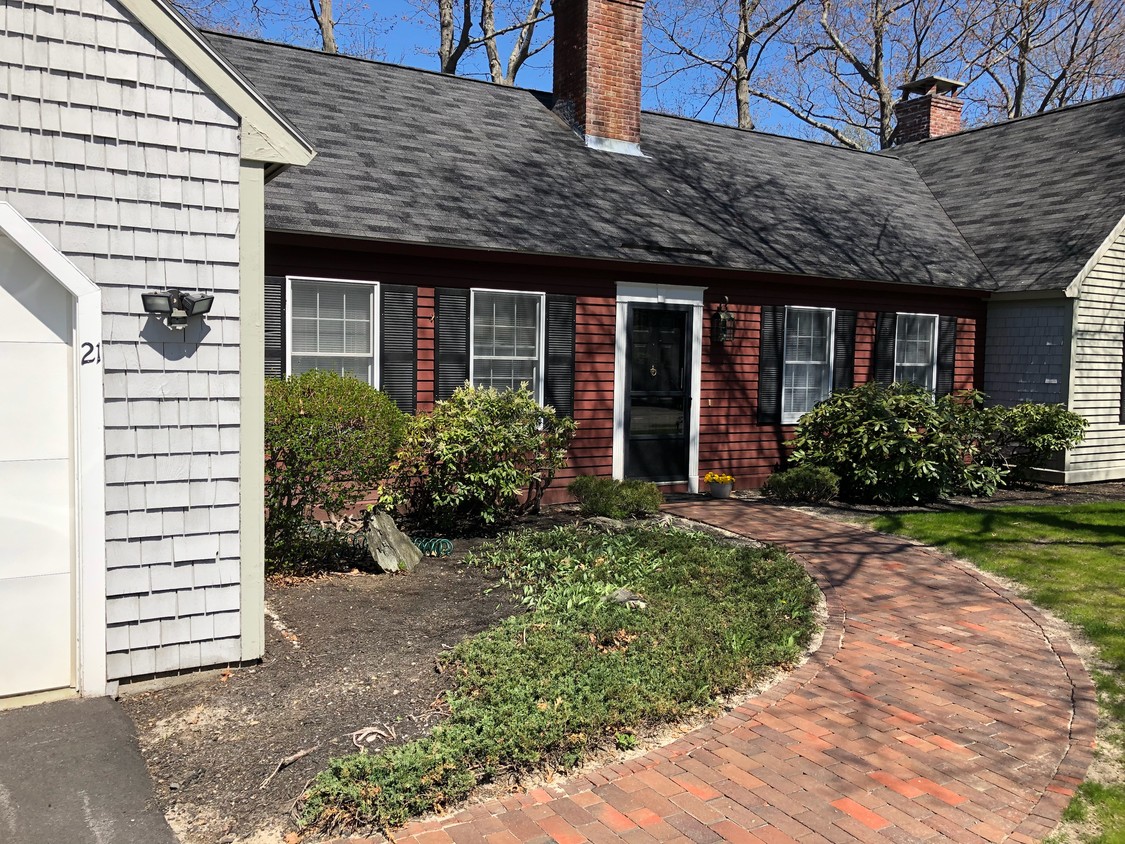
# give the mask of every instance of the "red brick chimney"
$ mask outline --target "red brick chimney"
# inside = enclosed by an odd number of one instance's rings
[[[961,117],[963,102],[954,95],[965,83],[938,77],[926,77],[899,87],[904,97],[895,104],[896,126],[893,142],[898,145],[955,133],[961,130]],[[918,95],[911,100],[911,94]]]
[[[643,0],[554,0],[554,77],[555,111],[581,135],[588,147],[640,156],[640,118]]]

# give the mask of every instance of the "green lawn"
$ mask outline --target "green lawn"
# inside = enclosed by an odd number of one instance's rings
[[[1125,503],[1098,503],[1068,506],[1028,506],[887,515],[869,521],[876,530],[908,536],[1022,584],[1031,600],[1081,628],[1099,650],[1108,670],[1095,674],[1101,708],[1116,724],[1113,741],[1125,750],[1125,529]],[[1106,844],[1125,844],[1125,783],[1085,784],[1067,814],[1072,819],[1095,818],[1102,832],[1085,840]]]

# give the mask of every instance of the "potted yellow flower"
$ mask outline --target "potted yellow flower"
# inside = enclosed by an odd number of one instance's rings
[[[735,479],[732,475],[720,472],[710,471],[705,475],[704,480],[709,486],[710,495],[715,498],[726,499],[730,497]]]

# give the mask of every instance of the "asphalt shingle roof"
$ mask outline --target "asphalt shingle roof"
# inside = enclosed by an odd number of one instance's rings
[[[547,95],[402,67],[211,33],[208,40],[310,139],[319,156],[309,166],[287,170],[268,186],[266,224],[270,230],[503,251],[755,270],[780,273],[988,290],[992,281],[972,250],[952,233],[953,225],[910,164],[891,157],[858,153],[814,143],[646,113],[642,120],[643,158],[590,150],[550,109]]]
[[[988,270],[1000,291],[1059,290],[1068,286],[1125,213],[1125,97],[1119,96],[1077,105],[1044,114],[895,148],[889,153],[913,164]]]
[[[310,139],[318,154],[310,166],[285,171],[266,190],[266,224],[270,230],[509,252],[738,269],[810,276],[985,290],[1064,289],[1125,212],[1125,97],[1117,97],[873,154],[650,113],[642,115],[642,158],[590,150],[550,109],[550,95],[212,32],[207,39]]]

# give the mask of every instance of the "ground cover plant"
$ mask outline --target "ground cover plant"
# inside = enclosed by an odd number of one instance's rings
[[[1111,739],[1119,751],[1125,748],[1125,592],[1125,503],[1112,502],[1062,506],[1008,507],[887,515],[873,519],[870,524],[878,530],[905,535],[958,556],[1022,584],[1031,600],[1079,627],[1097,647],[1108,669],[1095,673],[1100,705],[1114,727]],[[1106,844],[1125,842],[1125,782],[1097,783],[1084,783],[1066,815],[1069,820],[1093,819],[1101,829],[1090,841]]]
[[[813,633],[817,590],[803,570],[779,549],[727,545],[705,535],[659,526],[635,527],[615,533],[580,526],[510,534],[483,548],[474,561],[501,572],[506,582],[520,591],[528,611],[456,646],[443,665],[457,680],[446,698],[450,716],[427,737],[375,754],[356,754],[332,761],[310,787],[303,803],[303,819],[327,830],[355,826],[387,829],[461,799],[480,784],[537,770],[563,771],[576,765],[603,746],[631,747],[636,729],[678,720],[743,687],[775,666],[783,666],[798,658]]]
[[[357,378],[316,370],[283,379],[267,379],[265,393],[265,503],[266,507],[265,546],[268,572],[289,572],[317,565],[335,552],[334,532],[318,529],[313,520],[320,513],[338,516],[357,504],[385,476],[406,427],[406,417],[387,396]]]

